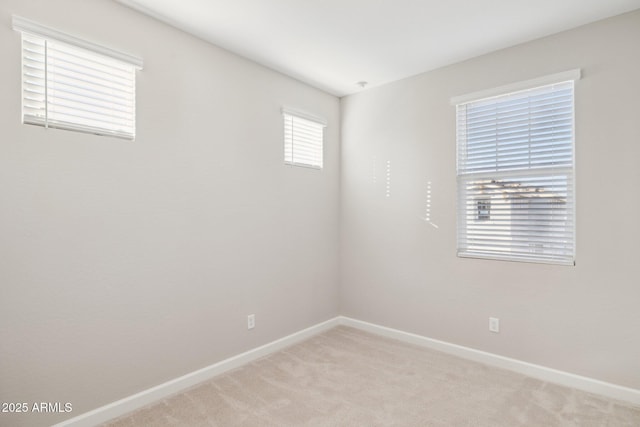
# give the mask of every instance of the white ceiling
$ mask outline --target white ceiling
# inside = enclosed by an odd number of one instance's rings
[[[640,8],[640,0],[115,0],[240,55],[338,96],[350,94],[362,90],[356,82],[367,81],[373,87],[578,26]]]

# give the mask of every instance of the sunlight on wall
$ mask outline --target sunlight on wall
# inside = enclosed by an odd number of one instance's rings
[[[424,220],[425,221],[431,225],[436,228],[440,228],[435,224],[431,221],[431,217],[432,195],[432,182],[428,180],[427,185],[427,189],[426,208]]]
[[[391,193],[391,162],[389,159],[386,163],[386,197],[390,197]]]

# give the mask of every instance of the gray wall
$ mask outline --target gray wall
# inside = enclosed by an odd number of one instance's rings
[[[0,425],[46,425],[111,402],[331,318],[337,314],[338,284],[339,99],[259,66],[107,0],[1,0],[0,5],[0,129],[0,402],[72,402],[73,413],[59,416],[34,415],[10,417],[1,413]],[[132,142],[21,124],[20,34],[11,29],[11,13],[144,58],[145,67],[137,76],[137,140]],[[280,109],[284,103],[328,118],[324,171],[291,167],[283,165],[283,124]],[[247,332],[246,316],[255,312],[257,328]]]
[[[640,388],[640,318],[639,253],[640,169],[636,164],[640,155],[640,57],[637,50],[640,37],[640,11],[631,13],[430,72],[342,99],[341,266],[341,313],[351,317],[634,388]],[[577,263],[572,267],[456,258],[456,205],[455,108],[449,105],[450,97],[563,71],[581,67],[584,75],[576,86]],[[501,318],[501,332],[495,335],[487,330],[489,316]],[[426,221],[429,182],[431,219]],[[391,162],[389,184],[387,180],[387,162]]]

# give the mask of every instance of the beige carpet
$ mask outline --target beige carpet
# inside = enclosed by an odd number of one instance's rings
[[[287,426],[509,426],[640,426],[640,408],[484,365],[341,326],[204,383],[175,396],[107,424],[111,427],[140,426],[218,426],[222,427]]]

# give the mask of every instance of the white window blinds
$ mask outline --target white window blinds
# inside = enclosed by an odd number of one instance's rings
[[[23,93],[22,114],[24,123],[129,139],[135,139],[135,72],[143,63],[135,58],[129,59],[126,55],[78,39],[14,16],[14,28],[22,32],[22,87]]]
[[[322,119],[297,111],[283,108],[284,124],[284,159],[286,164],[308,167],[319,169],[323,168],[323,135],[326,122]]]
[[[458,210],[458,256],[509,260],[569,264],[574,264],[575,205],[574,196],[574,81],[570,80],[483,99],[457,104],[457,150]]]

